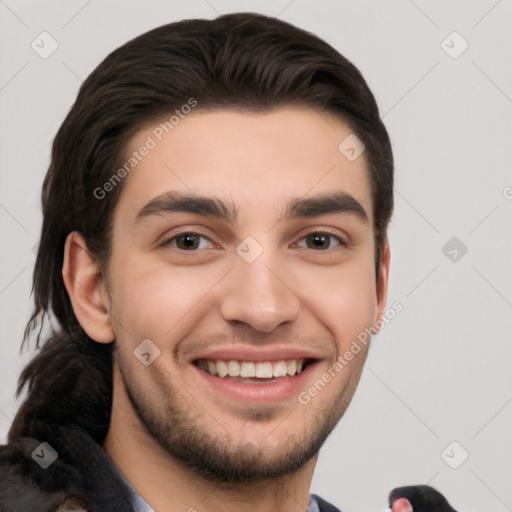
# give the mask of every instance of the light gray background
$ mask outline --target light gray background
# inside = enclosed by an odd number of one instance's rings
[[[506,512],[512,510],[512,199],[512,0],[446,1],[405,0],[375,1],[250,0],[134,1],[65,0],[40,3],[17,0],[0,0],[1,30],[0,122],[1,154],[0,225],[1,229],[0,284],[1,343],[0,348],[0,439],[3,443],[17,405],[13,397],[17,377],[29,354],[19,355],[22,333],[31,308],[29,298],[34,255],[40,227],[39,191],[48,164],[51,140],[75,98],[80,83],[109,52],[132,37],[164,23],[190,17],[214,17],[220,12],[255,11],[277,16],[322,36],[360,68],[375,94],[392,139],[396,161],[396,208],[390,231],[392,263],[389,305],[398,300],[404,308],[374,341],[360,386],[349,410],[321,452],[312,490],[349,512],[386,511],[386,495],[394,486],[427,482],[443,491],[460,511]],[[45,60],[31,49],[31,41],[45,30],[60,44],[56,52]],[[454,235],[468,247],[468,253],[453,263],[441,250]],[[451,35],[456,30],[470,45],[456,60],[449,55],[462,49],[462,41]],[[450,467],[461,462],[464,449],[470,456],[457,470]]]

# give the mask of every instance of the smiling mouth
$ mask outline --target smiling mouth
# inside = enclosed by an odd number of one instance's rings
[[[249,383],[270,383],[285,378],[291,378],[302,373],[306,367],[313,363],[314,359],[293,359],[273,361],[256,361],[223,360],[201,359],[193,362],[203,371],[213,376],[228,380],[229,379]]]

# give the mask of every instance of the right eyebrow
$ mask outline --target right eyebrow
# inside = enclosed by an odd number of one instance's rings
[[[208,197],[174,191],[162,194],[149,201],[137,214],[137,221],[152,216],[157,216],[169,212],[182,212],[193,213],[205,216],[209,216],[234,224],[236,220],[236,211],[234,205],[225,202],[217,198]]]

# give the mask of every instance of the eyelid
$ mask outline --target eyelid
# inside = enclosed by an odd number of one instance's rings
[[[347,238],[337,233],[335,233],[328,229],[324,228],[317,229],[313,229],[302,235],[293,245],[296,245],[307,237],[316,234],[323,235],[327,235],[334,238],[338,241],[340,246],[344,247],[348,247],[349,245]],[[321,252],[323,251],[318,251]]]
[[[180,231],[173,233],[166,234],[157,244],[159,247],[163,247],[171,245],[174,240],[181,236],[186,235],[190,235],[195,236],[206,239],[214,246],[219,247],[217,243],[213,241],[211,237],[195,229],[180,229]],[[185,252],[197,252],[199,249],[188,251],[183,251],[177,248],[175,249]]]

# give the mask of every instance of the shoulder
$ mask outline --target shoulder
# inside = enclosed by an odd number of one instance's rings
[[[46,512],[50,510],[54,510],[65,500],[67,495],[77,491],[80,478],[72,468],[57,458],[50,466],[45,467],[48,460],[48,455],[37,440],[29,438],[17,438],[7,445],[0,446],[0,510],[8,512],[22,510],[28,510],[36,512]],[[38,461],[36,454],[40,456]]]
[[[58,428],[49,436],[44,436],[44,440],[20,437],[12,440],[6,445],[0,446],[0,511],[7,512],[29,511],[34,512],[133,512],[130,495],[111,462],[100,445],[83,431],[73,428]]]

